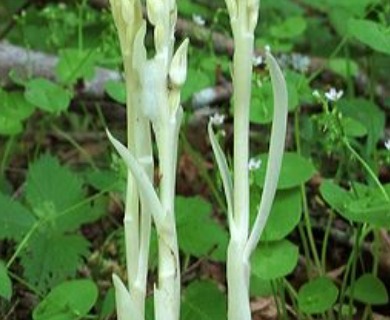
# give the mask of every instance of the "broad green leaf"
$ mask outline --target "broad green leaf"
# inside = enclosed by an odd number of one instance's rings
[[[353,290],[353,294],[350,286],[347,290],[347,293],[350,297],[352,293],[354,299],[365,304],[374,305],[385,305],[388,303],[389,299],[387,290],[384,284],[380,279],[375,276],[371,274],[364,274],[358,278],[355,282]]]
[[[115,172],[112,170],[94,170],[92,171],[87,173],[86,177],[85,178],[87,183],[91,185],[94,188],[101,191],[106,190],[111,190],[118,189],[121,182],[117,172]]]
[[[98,319],[106,319],[113,315],[115,312],[116,305],[115,302],[115,294],[114,289],[112,286],[107,292],[104,297],[103,301],[101,305],[100,314],[99,313],[100,318]]]
[[[8,275],[8,271],[3,261],[1,259],[0,261],[0,297],[1,297],[9,301],[11,299],[12,293],[12,284],[11,280]]]
[[[181,314],[180,319],[185,320],[221,320],[226,319],[226,308],[227,308],[225,295],[221,292],[215,284],[209,281],[194,281],[184,291],[182,301]]]
[[[219,224],[211,218],[212,208],[210,204],[199,197],[190,198],[176,197],[175,205],[176,209],[176,216],[177,230],[180,249],[187,254],[192,255],[196,257],[209,256],[219,261],[225,261],[228,241],[228,235],[221,225]]]
[[[313,165],[310,161],[295,153],[289,152],[285,152],[283,158],[281,170],[278,185],[278,189],[287,189],[295,187],[300,185],[306,182],[313,176],[316,171]],[[255,180],[256,184],[260,187],[264,187],[266,165],[268,161],[268,154],[261,154],[259,157],[262,162],[260,169],[255,172]]]
[[[27,101],[24,96],[22,92],[18,91],[10,92],[3,91],[0,87],[0,113],[3,117],[8,118],[15,121],[21,121],[27,118],[32,114],[34,110],[34,106]]]
[[[298,295],[298,305],[299,309],[305,313],[309,314],[313,314],[322,313],[328,310],[333,306],[337,299],[338,293],[338,289],[329,278],[325,277],[319,277],[309,282],[304,284],[299,290]]]
[[[39,108],[45,111],[52,113],[59,113],[66,110],[70,103],[70,93],[58,85],[46,79],[42,78],[34,78],[28,82],[26,86],[25,97],[27,101]]]
[[[306,29],[307,25],[306,21],[303,17],[299,16],[295,16],[297,17],[290,17],[278,24],[275,24],[271,26],[270,31],[271,35],[277,38],[282,39],[292,39],[297,37],[303,34]]]
[[[279,240],[281,241],[260,243],[252,255],[251,261],[252,273],[258,277],[265,280],[272,280],[284,277],[291,273],[297,265],[299,253],[298,247],[287,240]]]
[[[346,209],[344,213],[344,217],[348,219],[356,222],[369,223],[374,225],[378,227],[382,227],[390,229],[390,201],[385,199],[382,194],[378,189],[374,194],[374,192],[369,195],[352,200],[346,204]]]
[[[348,28],[351,35],[364,44],[368,46],[372,49],[376,51],[390,55],[390,28],[385,26],[381,24],[370,20],[360,19],[350,19],[348,23]]]
[[[270,215],[267,221],[266,226],[263,232],[261,239],[263,241],[274,241],[281,240],[287,236],[296,227],[300,220],[302,210],[301,203],[301,194],[299,188],[295,188],[290,190],[280,191],[277,193],[274,201],[272,207]]]
[[[56,74],[59,80],[66,85],[75,83],[79,79],[85,79],[89,80],[93,77],[94,73],[95,64],[97,56],[96,52],[92,50],[86,51],[75,49],[63,49],[65,50],[60,50],[58,63],[56,67]]]
[[[126,102],[126,88],[125,83],[119,81],[111,80],[110,80],[105,83],[105,90],[108,95],[114,100],[120,103],[125,104]]]
[[[72,173],[70,169],[60,165],[57,159],[47,154],[41,157],[30,165],[27,176],[26,187],[26,196],[27,200],[34,210],[35,213],[41,218],[51,222],[51,226],[59,230],[67,231],[77,229],[81,224],[95,220],[95,215],[89,209],[88,205],[84,200],[85,194],[82,187],[82,182],[76,174]]]
[[[21,254],[21,263],[24,269],[24,276],[28,282],[37,287],[39,291],[44,292],[48,289],[70,277],[75,277],[78,268],[89,253],[89,242],[79,235],[64,235],[51,232],[46,230],[36,231],[34,236],[29,240],[27,248]]]
[[[250,111],[250,120],[252,123],[265,124],[271,123],[273,118],[273,105],[274,101],[273,96],[272,86],[270,81],[266,80],[262,84],[260,88],[254,80],[252,86],[252,97]],[[299,100],[296,84],[296,77],[291,73],[286,75],[287,86],[288,96],[288,110],[292,111],[298,106]]]
[[[324,180],[320,187],[320,192],[323,199],[327,202],[329,206],[335,210],[340,214],[345,211],[346,203],[352,199],[350,193],[346,190],[340,187],[331,180]]]
[[[15,201],[8,196],[6,196],[0,193],[0,239],[12,239],[18,241],[32,228],[36,220],[35,219],[31,212],[18,202]]]
[[[250,294],[251,296],[255,296],[268,297],[273,295],[272,285],[270,280],[264,280],[258,277],[252,272],[250,279]]]
[[[74,281],[63,282],[52,290],[38,305],[34,310],[33,315],[33,320],[72,320],[85,319],[84,317],[88,314],[96,302],[98,297],[98,289],[95,283],[90,280],[72,280]]]
[[[350,59],[340,58],[333,58],[335,59],[330,59],[328,62],[329,69],[347,79],[352,76],[354,77],[358,75],[359,69],[358,64],[354,61]]]
[[[366,128],[368,134],[365,148],[366,148],[368,154],[372,153],[375,149],[378,141],[382,138],[383,133],[385,129],[385,113],[375,104],[367,100],[361,99],[341,99],[338,103],[338,107],[342,113],[344,117],[348,117],[353,119],[357,121],[361,124]]]
[[[15,135],[21,133],[23,129],[23,125],[22,124],[19,120],[0,114],[0,135],[4,135],[8,136],[9,135]]]
[[[199,91],[212,85],[213,81],[208,73],[202,70],[197,67],[190,65],[188,69],[187,78],[182,90],[181,91],[181,97],[182,101],[186,101],[191,98],[193,94]]]
[[[343,117],[341,120],[341,124],[343,128],[343,130],[346,136],[354,138],[358,138],[367,135],[367,130],[365,126],[361,123],[358,121],[348,117]]]

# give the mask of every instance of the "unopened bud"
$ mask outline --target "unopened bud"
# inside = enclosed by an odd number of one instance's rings
[[[189,40],[186,38],[179,47],[176,51],[172,59],[169,71],[169,78],[172,85],[179,88],[183,85],[186,79],[187,75],[187,53]]]

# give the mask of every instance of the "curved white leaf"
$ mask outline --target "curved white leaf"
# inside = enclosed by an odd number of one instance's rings
[[[137,185],[140,191],[140,195],[145,201],[145,205],[148,205],[153,216],[155,220],[156,225],[160,225],[165,215],[164,210],[158,197],[151,182],[142,167],[135,158],[125,146],[111,135],[111,134],[107,129],[106,131],[107,135],[112,144],[124,161],[129,169],[130,169],[137,183]]]
[[[247,244],[245,250],[245,256],[249,259],[250,255],[257,245],[269,215],[276,191],[283,155],[285,140],[287,122],[288,104],[288,96],[286,83],[283,74],[274,57],[267,50],[266,57],[270,72],[274,98],[274,110],[268,161],[264,187],[258,213]]]
[[[210,119],[208,126],[208,131],[209,137],[212,147],[218,166],[221,176],[222,180],[227,204],[228,218],[230,232],[233,233],[235,230],[233,215],[233,184],[230,172],[228,166],[226,158],[216,138],[212,125],[212,121]]]

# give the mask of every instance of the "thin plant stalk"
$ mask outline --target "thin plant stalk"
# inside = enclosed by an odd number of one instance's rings
[[[230,174],[226,159],[216,140],[212,127],[213,121],[209,122],[209,135],[212,146],[222,177],[227,202],[229,229],[231,234],[227,255],[228,311],[228,320],[250,320],[251,316],[249,297],[250,257],[257,245],[269,214],[276,190],[280,170],[285,138],[287,115],[287,90],[283,76],[275,60],[269,52],[267,52],[267,62],[270,70],[272,83],[274,90],[274,115],[271,136],[269,160],[267,166],[266,180],[258,213],[251,232],[249,228],[249,114],[251,95],[252,69],[252,60],[254,48],[254,30],[258,21],[259,0],[226,0],[235,46],[233,61],[233,74],[234,134],[234,157],[233,179]]]
[[[112,13],[117,30],[123,59],[125,84],[127,95],[126,99],[127,141],[128,150],[134,154],[138,159],[143,159],[143,164],[149,180],[153,178],[153,168],[152,147],[149,121],[143,114],[139,100],[141,88],[139,82],[139,78],[133,66],[134,54],[134,40],[137,32],[142,25],[142,8],[139,0],[129,1],[111,0]],[[132,319],[143,320],[144,316],[148,260],[151,223],[151,213],[147,210],[145,205],[140,205],[140,200],[136,184],[130,169],[128,169],[125,205],[124,226],[126,254],[126,261],[128,284],[128,295],[118,277],[114,277],[114,283],[116,288],[118,316],[119,319],[128,319],[127,312],[123,312],[119,302],[127,298],[131,299],[130,308],[128,312],[132,314]],[[118,298],[120,294],[122,298]]]

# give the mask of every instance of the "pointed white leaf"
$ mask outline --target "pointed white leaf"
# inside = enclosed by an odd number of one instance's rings
[[[141,198],[145,201],[145,205],[148,205],[157,225],[161,224],[164,216],[164,210],[151,182],[142,167],[135,158],[125,146],[111,135],[111,134],[107,129],[106,131],[109,139],[132,173],[139,189]]]
[[[288,96],[286,83],[283,74],[274,57],[267,50],[266,57],[270,72],[274,99],[274,110],[268,161],[264,187],[260,204],[256,219],[249,239],[245,249],[245,254],[248,259],[250,255],[256,247],[266,224],[275,195],[282,161],[284,148],[287,122],[288,104]]]
[[[226,158],[216,138],[212,125],[212,121],[210,119],[208,126],[208,131],[209,137],[212,147],[218,166],[221,176],[222,180],[227,204],[228,218],[230,231],[232,234],[235,230],[233,216],[233,184],[230,172],[228,166]]]
[[[119,277],[113,274],[112,278],[113,280],[115,291],[115,295],[117,315],[117,320],[128,320],[131,316],[131,319],[138,320],[143,320],[142,316],[139,311],[135,307],[135,305],[131,296],[127,289]]]

